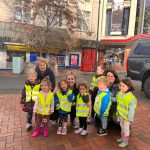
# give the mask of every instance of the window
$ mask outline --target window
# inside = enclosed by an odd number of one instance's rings
[[[87,28],[90,28],[90,24],[91,12],[89,11],[85,11],[81,12],[84,13],[82,15],[84,16],[79,15],[79,17],[77,19],[77,27],[81,30],[85,30],[83,31],[90,30]]]
[[[138,54],[143,55],[150,55],[150,44],[148,41],[147,43],[143,43],[139,44],[135,50],[135,54],[140,55]]]
[[[106,36],[110,35],[111,25],[111,20],[112,10],[107,10],[106,15],[106,23],[105,34]]]
[[[149,33],[150,33],[150,4],[149,6],[150,1],[149,0],[145,0],[145,4],[144,2],[145,6],[145,10],[144,19],[144,23],[142,24],[144,24],[143,28],[143,32],[144,34]]]
[[[107,0],[107,3],[112,3],[114,1],[112,0]]]
[[[90,0],[85,0],[85,2],[90,2]]]
[[[21,21],[22,21],[22,9],[18,7],[16,7],[14,13],[14,20]]]
[[[28,24],[31,20],[31,12],[30,7],[27,7],[29,3],[29,1],[27,0],[15,0],[14,6],[15,4],[14,9],[14,19],[15,21],[28,22]]]
[[[128,35],[128,31],[129,19],[130,12],[130,8],[124,8],[123,13],[123,17],[122,30],[122,35]]]
[[[130,8],[124,8],[123,13],[122,29],[122,35],[127,35],[128,33],[128,26],[129,22]],[[112,12],[112,10],[107,10],[106,15],[106,21],[105,34],[106,36],[110,36],[111,26]]]

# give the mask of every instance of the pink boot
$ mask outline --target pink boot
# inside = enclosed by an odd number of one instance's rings
[[[40,133],[40,128],[36,128],[33,134],[32,133],[32,137],[35,137],[39,135]]]
[[[44,137],[47,137],[48,135],[48,128],[44,128],[43,130],[44,134]]]

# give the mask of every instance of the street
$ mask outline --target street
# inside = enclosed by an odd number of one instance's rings
[[[6,76],[0,77],[0,93],[16,93],[20,91],[23,87],[25,80],[27,79],[25,75],[13,75],[15,76],[8,77]],[[81,74],[77,75],[77,78],[78,82],[87,82],[88,84],[90,83],[92,78],[92,74],[86,75],[88,74],[84,75],[84,74],[79,75]],[[63,75],[59,76],[56,76],[56,85],[57,83],[60,79],[65,78],[65,75],[61,76]]]

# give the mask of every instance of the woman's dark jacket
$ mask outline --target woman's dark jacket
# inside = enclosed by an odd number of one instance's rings
[[[40,70],[38,66],[36,67],[36,71],[38,75],[37,74],[37,79],[41,81],[46,77],[48,77],[52,85],[52,91],[55,87],[55,77],[54,72],[49,68],[45,68],[47,69],[43,72]]]

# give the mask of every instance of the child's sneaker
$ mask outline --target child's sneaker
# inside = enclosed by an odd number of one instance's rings
[[[92,117],[90,118],[88,118],[87,123],[89,124],[93,124],[94,120]]]
[[[99,136],[103,136],[107,135],[107,130],[105,129],[99,129],[97,133]]]
[[[79,130],[75,130],[75,134],[78,134],[82,132],[84,130],[81,128],[77,129]]]
[[[67,128],[65,127],[63,127],[62,132],[61,134],[64,135],[68,134],[67,133]]]
[[[76,129],[80,126],[79,125],[77,122],[73,122],[73,128]]]
[[[62,127],[59,127],[57,131],[57,133],[59,136],[62,132]]]
[[[83,130],[83,131],[79,134],[83,136],[87,135],[87,130]]]
[[[122,141],[119,145],[120,148],[124,148],[128,146],[128,142]]]
[[[27,123],[26,128],[27,132],[28,131],[32,128],[32,124]]]

